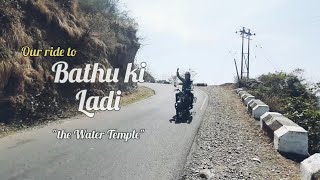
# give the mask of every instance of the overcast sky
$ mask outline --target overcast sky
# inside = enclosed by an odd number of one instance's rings
[[[185,69],[191,68],[198,72],[195,81],[213,84],[220,84],[233,81],[236,74],[233,59],[241,60],[241,37],[234,33],[243,26],[251,29],[257,34],[252,42],[251,73],[254,78],[263,73],[274,72],[275,70],[289,72],[296,68],[305,69],[307,78],[312,81],[320,81],[320,19],[320,0],[310,0],[306,1],[296,0],[215,0],[121,0],[128,10],[130,15],[135,18],[139,25],[139,36],[143,45],[138,54],[137,58],[138,62],[145,61],[153,74],[159,79],[165,78],[174,73],[178,67]]]

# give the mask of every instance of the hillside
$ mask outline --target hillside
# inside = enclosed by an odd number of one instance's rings
[[[105,68],[120,68],[120,77],[124,76],[124,69],[127,63],[133,62],[136,54],[140,46],[136,35],[137,29],[135,23],[125,15],[121,14],[114,3],[108,10],[108,4],[104,4],[105,8],[100,6],[103,10],[94,9],[97,4],[88,4],[82,2],[95,2],[93,1],[81,1],[81,5],[77,0],[5,0],[0,5],[0,117],[0,122],[9,123],[17,122],[19,124],[32,124],[36,121],[42,118],[52,117],[52,115],[61,116],[65,108],[69,105],[75,103],[75,92],[81,89],[88,89],[89,95],[103,95],[112,89],[117,88],[128,92],[134,85],[99,83],[101,84],[54,84],[51,68],[54,63],[60,61],[65,61],[69,64],[69,68],[82,67],[86,64],[100,63]],[[22,56],[21,49],[27,46],[34,49],[45,49],[61,47],[63,49],[71,48],[76,49],[78,53],[75,57],[44,57],[40,55],[39,57],[26,57]]]

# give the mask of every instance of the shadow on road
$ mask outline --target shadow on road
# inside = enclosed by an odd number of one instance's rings
[[[189,114],[189,115],[178,119],[176,115],[173,116],[169,121],[171,124],[174,120],[175,124],[177,124],[185,123],[189,124],[191,123],[193,119],[193,115],[197,114],[195,113],[197,112],[193,112]]]

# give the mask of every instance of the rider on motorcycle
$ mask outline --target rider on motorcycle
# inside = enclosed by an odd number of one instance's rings
[[[191,76],[189,72],[186,72],[185,74],[185,78],[182,78],[179,73],[179,67],[177,70],[177,77],[181,80],[183,84],[182,85],[182,91],[186,93],[188,95],[189,99],[189,105],[191,110],[193,107],[193,102],[194,96],[192,92],[191,91],[192,82],[190,78]],[[177,93],[176,95],[176,100],[177,98]]]

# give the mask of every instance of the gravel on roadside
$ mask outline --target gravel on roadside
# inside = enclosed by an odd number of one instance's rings
[[[250,117],[247,113],[245,107],[231,86],[210,86],[202,89],[209,97],[208,106],[204,115],[203,121],[194,142],[194,146],[189,155],[182,175],[181,180],[206,179],[266,179],[270,180],[285,179],[292,180],[299,179],[299,164],[293,161],[287,159],[279,154],[273,147],[273,142],[265,135],[259,126],[259,122]]]

